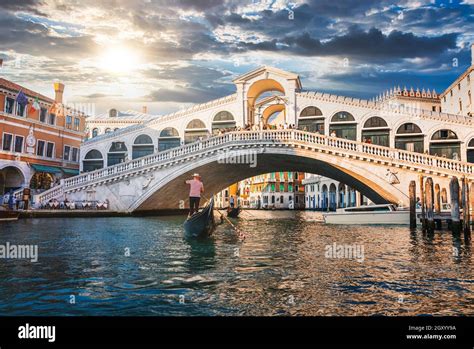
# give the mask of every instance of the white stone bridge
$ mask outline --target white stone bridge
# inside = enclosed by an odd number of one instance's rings
[[[408,186],[410,181],[418,179],[419,175],[431,176],[442,188],[448,188],[450,177],[455,176],[474,179],[474,164],[413,152],[338,138],[297,130],[267,130],[231,132],[111,166],[66,179],[59,185],[34,197],[35,203],[46,202],[54,198],[61,200],[110,200],[110,209],[125,212],[146,211],[182,208],[187,202],[188,186],[183,183],[194,172],[199,172],[204,182],[207,195],[218,192],[238,181],[260,174],[279,171],[298,171],[317,174],[335,179],[359,191],[375,203],[393,203],[408,206]],[[232,158],[239,155],[256,155],[256,164],[236,163]]]

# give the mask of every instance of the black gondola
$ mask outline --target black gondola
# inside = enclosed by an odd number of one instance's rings
[[[214,206],[214,200],[212,197],[207,206],[198,212],[194,213],[192,216],[188,217],[184,223],[184,227],[185,233],[189,236],[196,237],[200,237],[209,236],[213,231],[215,227],[214,212],[213,210]]]
[[[241,210],[240,207],[236,207],[232,208],[228,207],[227,212],[227,216],[231,218],[237,218]]]

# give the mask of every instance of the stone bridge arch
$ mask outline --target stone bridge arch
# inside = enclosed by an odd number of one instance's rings
[[[388,183],[385,176],[386,170],[382,165],[378,171],[363,164],[356,164],[349,159],[345,158],[335,160],[331,154],[291,148],[268,148],[263,150],[254,149],[257,154],[257,162],[255,167],[245,164],[226,163],[222,161],[222,153],[218,153],[176,167],[168,174],[156,179],[143,194],[135,198],[127,209],[129,211],[147,211],[178,208],[181,202],[187,205],[188,187],[183,181],[191,178],[192,173],[197,172],[201,174],[205,187],[206,197],[219,192],[234,183],[256,175],[272,172],[283,171],[304,172],[317,174],[337,180],[359,191],[375,203],[397,203],[406,202],[407,198],[402,189]],[[244,150],[235,150],[235,154],[250,154],[248,148]]]

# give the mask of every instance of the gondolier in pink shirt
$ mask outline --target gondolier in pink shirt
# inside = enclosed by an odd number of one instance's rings
[[[190,216],[194,213],[198,211],[200,201],[201,193],[204,193],[204,188],[203,184],[200,179],[200,177],[198,173],[194,173],[193,175],[193,179],[191,180],[186,180],[185,183],[190,185],[189,201],[190,205],[190,210],[189,214]]]

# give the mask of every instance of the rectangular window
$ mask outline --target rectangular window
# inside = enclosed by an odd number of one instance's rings
[[[434,111],[436,111],[436,106],[432,106],[432,111],[436,112]]]
[[[80,127],[80,120],[79,118],[75,118],[74,121],[74,130],[79,131]]]
[[[47,109],[43,107],[40,110],[40,121],[44,123],[46,122],[47,114]]]
[[[44,156],[45,142],[46,141],[38,140],[37,145],[36,154],[39,156]]]
[[[72,117],[68,115],[67,117],[66,115],[66,128],[71,129],[72,127]]]
[[[3,136],[3,150],[7,151],[11,151],[12,149],[13,135],[11,134],[4,133]]]
[[[25,116],[25,112],[26,106],[18,104],[17,102],[16,105],[16,115],[19,116],[23,117]]]
[[[78,162],[78,158],[79,150],[78,148],[72,148],[72,158],[71,160],[75,162]]]
[[[47,145],[46,153],[46,157],[53,158],[54,152],[54,143],[48,142]]]
[[[8,97],[6,98],[5,107],[5,112],[9,114],[13,114],[13,111],[15,102],[13,98]]]
[[[19,153],[23,152],[23,146],[24,138],[25,137],[16,135],[15,137],[15,141],[14,150],[15,152]]]
[[[51,125],[55,125],[56,115],[54,113],[50,113],[49,116],[48,124],[49,123]]]
[[[64,145],[64,150],[63,159],[68,161],[70,157],[70,153],[71,147],[66,145],[65,147]]]

